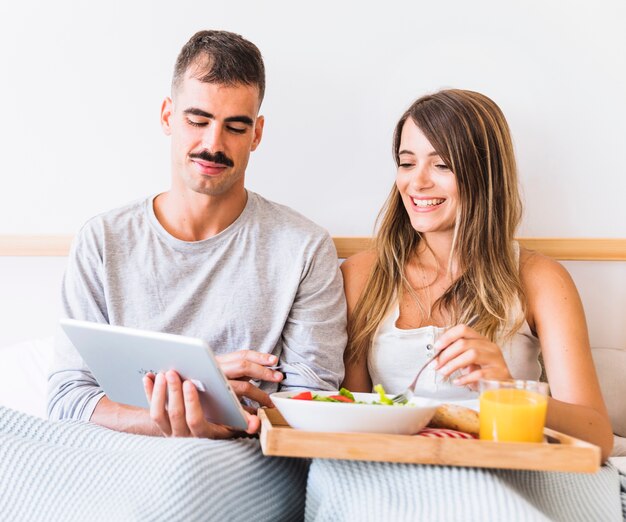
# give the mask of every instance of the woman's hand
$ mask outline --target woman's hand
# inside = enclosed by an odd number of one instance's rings
[[[453,380],[453,384],[461,386],[468,385],[473,389],[477,389],[478,381],[482,379],[504,380],[512,378],[501,351],[498,346],[466,325],[461,324],[447,330],[437,341],[434,345],[435,352],[440,353],[436,368],[441,375],[448,377],[456,371],[461,371],[463,375]]]

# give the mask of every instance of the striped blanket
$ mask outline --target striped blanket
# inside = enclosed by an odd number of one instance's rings
[[[626,479],[611,465],[603,466],[597,474],[591,474],[498,470],[470,468],[329,460],[312,461],[309,474],[305,520],[309,522],[373,521],[476,521],[539,522],[543,521],[620,522],[626,514],[626,501],[622,513],[622,503],[626,497]],[[620,501],[620,479],[623,487]]]
[[[484,470],[477,469],[326,460],[312,461],[307,488],[307,460],[263,457],[257,440],[212,441],[188,439],[162,439],[119,433],[84,422],[50,422],[0,407],[0,519],[26,521],[196,520],[251,521],[312,521],[495,520],[520,521],[567,520],[602,521],[623,520],[619,489],[621,480],[623,509],[626,514],[626,478],[609,465],[595,475]]]
[[[248,438],[229,441],[154,438],[115,432],[89,423],[79,422],[50,422],[0,407],[0,519],[14,521],[110,521],[114,520],[257,521],[301,520],[303,516],[308,462],[303,460],[263,457],[257,440]]]
[[[623,518],[625,522],[626,520],[626,475],[622,474],[620,476],[621,488],[622,506]]]

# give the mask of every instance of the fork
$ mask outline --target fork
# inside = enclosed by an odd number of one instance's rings
[[[323,380],[305,363],[296,361],[297,362],[288,363],[284,362],[278,365],[269,367],[268,368],[273,370],[290,369],[294,370],[295,372],[299,374],[307,380],[312,382],[318,384],[320,388],[333,389],[327,382]]]
[[[429,364],[437,359],[445,349],[445,348],[439,351],[420,368],[414,379],[404,392],[403,392],[391,398],[392,402],[398,404],[405,404],[413,397],[416,384],[421,374]],[[466,325],[471,327],[475,324],[479,317],[478,315],[474,315],[467,321]],[[426,349],[432,350],[432,345],[428,344]]]

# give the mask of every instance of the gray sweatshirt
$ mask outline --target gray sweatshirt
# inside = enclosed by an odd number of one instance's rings
[[[172,237],[155,218],[152,197],[94,217],[83,226],[73,243],[62,287],[62,306],[65,317],[197,337],[206,340],[217,355],[247,349],[276,354],[283,362],[305,361],[327,383],[336,388],[344,377],[343,354],[346,343],[346,307],[334,243],[326,231],[294,211],[249,191],[246,207],[234,223],[218,235],[199,242],[185,242]],[[48,414],[51,419],[67,418],[89,420],[97,403],[105,393],[60,328],[56,336],[54,364],[48,379]],[[311,387],[297,374],[288,372],[280,386],[283,390]],[[259,387],[269,393],[277,390],[278,384],[265,382]]]

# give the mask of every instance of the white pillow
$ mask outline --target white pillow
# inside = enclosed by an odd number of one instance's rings
[[[614,348],[593,348],[592,353],[600,385],[612,425],[613,432],[621,437],[626,437],[626,387],[626,350]]]
[[[32,415],[44,418],[46,417],[46,393],[48,369],[51,365],[53,353],[53,337],[26,341],[6,347],[0,349],[0,367],[2,371],[2,377],[0,381],[0,405],[24,412]]]
[[[623,474],[626,475],[626,456],[620,456],[616,457],[612,457],[608,460]]]
[[[614,444],[611,456],[618,457],[626,457],[626,438],[620,437],[614,434]]]

